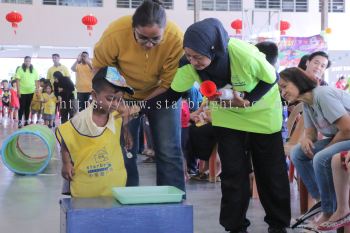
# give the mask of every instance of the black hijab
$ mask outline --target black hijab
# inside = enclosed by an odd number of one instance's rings
[[[211,64],[203,70],[196,70],[202,81],[209,80],[215,82],[218,88],[220,88],[230,83],[230,64],[229,57],[227,49],[229,38],[227,31],[224,28],[220,21],[214,18],[208,18],[201,21],[194,23],[185,31],[183,46],[191,49],[198,53],[207,57],[211,60]]]

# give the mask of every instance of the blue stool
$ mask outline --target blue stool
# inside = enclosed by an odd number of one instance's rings
[[[185,203],[171,204],[154,204],[132,205],[122,205],[113,198],[65,198],[60,200],[60,233],[193,233],[193,206]]]

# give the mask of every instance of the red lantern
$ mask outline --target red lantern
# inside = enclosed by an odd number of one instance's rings
[[[236,30],[236,34],[240,34],[241,33],[242,25],[242,21],[241,19],[237,19],[233,21],[232,20],[231,27]]]
[[[287,32],[284,32],[290,28],[290,23],[287,21],[285,21],[281,20],[280,23],[280,27],[281,35],[285,35],[286,33]]]
[[[91,36],[91,33],[93,29],[93,26],[97,24],[97,22],[98,22],[96,17],[91,14],[87,15],[82,18],[82,23],[87,26],[87,30],[89,31],[89,36]]]
[[[14,28],[14,32],[16,35],[16,29],[18,26],[18,22],[19,24],[22,20],[22,15],[19,13],[15,11],[13,11],[9,13],[6,16],[6,20],[12,24],[12,28]]]

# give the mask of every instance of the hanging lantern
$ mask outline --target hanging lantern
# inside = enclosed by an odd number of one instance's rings
[[[242,25],[242,21],[241,19],[237,19],[233,21],[232,20],[231,27],[236,30],[236,34],[240,34],[241,33]]]
[[[18,28],[18,22],[19,24],[22,20],[23,19],[21,14],[15,11],[13,11],[9,13],[6,16],[6,20],[12,24],[12,28],[14,28],[14,34],[16,34],[16,28]]]
[[[87,26],[87,30],[89,31],[89,35],[90,37],[93,29],[93,26],[97,24],[97,22],[98,22],[96,17],[91,14],[87,15],[82,18],[82,23]]]
[[[287,21],[285,21],[281,20],[280,23],[280,29],[281,35],[285,35],[286,33],[286,29],[287,31],[290,27],[290,23]]]
[[[325,29],[325,33],[327,34],[331,34],[332,33],[332,29],[328,27]]]

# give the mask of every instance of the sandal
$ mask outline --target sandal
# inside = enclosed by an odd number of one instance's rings
[[[335,221],[327,221],[318,226],[317,229],[321,231],[328,231],[335,230],[344,226],[349,225],[350,225],[350,212],[343,217]]]
[[[140,154],[148,156],[154,156],[155,154],[154,150],[150,149],[146,149]]]
[[[143,163],[155,163],[155,161],[154,157],[149,157],[144,160],[143,159]]]
[[[198,181],[209,181],[209,174],[207,173],[199,173],[199,174],[192,176],[191,179]]]

